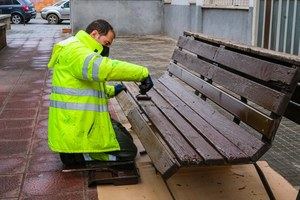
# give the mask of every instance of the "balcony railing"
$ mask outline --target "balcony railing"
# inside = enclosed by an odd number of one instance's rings
[[[203,0],[203,5],[206,6],[223,7],[248,7],[249,5],[249,0]]]

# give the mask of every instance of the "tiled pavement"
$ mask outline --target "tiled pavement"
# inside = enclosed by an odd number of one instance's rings
[[[297,124],[285,118],[283,118],[280,125],[275,137],[272,148],[260,159],[265,160],[269,163],[272,168],[278,172],[290,182],[294,186],[300,190],[300,125]]]
[[[87,185],[87,176],[83,173],[61,173],[62,166],[57,155],[50,152],[47,146],[47,127],[48,97],[50,90],[50,74],[45,67],[49,58],[53,43],[65,38],[61,33],[61,29],[65,25],[51,26],[44,24],[39,20],[34,20],[30,25],[13,26],[11,31],[8,31],[8,47],[0,51],[0,199],[97,199],[97,193],[95,188],[89,189]],[[156,37],[130,38],[117,38],[112,51],[112,57],[130,61],[148,66],[156,78],[164,71],[176,42],[167,38],[154,36]],[[272,148],[263,158],[267,160],[270,165],[294,185],[299,187],[300,183],[299,135],[300,131],[299,125],[294,124],[287,120],[283,120]]]
[[[64,25],[56,26],[51,26],[44,24],[40,24],[41,20],[33,20],[33,24],[12,26],[12,30],[8,31],[8,47],[0,51],[0,163],[0,199],[97,199],[97,191],[95,187],[91,189],[87,187],[87,175],[81,172],[71,173],[61,173],[62,165],[57,154],[50,152],[47,146],[47,118],[50,88],[50,74],[46,68],[47,63],[52,49],[53,43],[59,41],[65,36],[61,34],[61,29]]]

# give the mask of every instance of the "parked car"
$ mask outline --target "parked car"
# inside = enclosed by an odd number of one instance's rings
[[[29,0],[0,0],[0,14],[11,14],[11,22],[15,24],[26,23],[28,23],[31,19],[36,17],[36,11],[34,7],[32,2]]]
[[[41,16],[42,18],[47,20],[49,24],[56,24],[60,23],[64,20],[69,20],[70,18],[70,4],[69,0],[65,0],[58,2],[51,6],[46,7],[41,10]]]

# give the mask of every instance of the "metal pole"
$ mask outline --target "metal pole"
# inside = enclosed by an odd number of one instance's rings
[[[294,0],[294,9],[293,16],[292,31],[291,46],[291,54],[294,54],[294,49],[295,35],[296,19],[297,4],[297,0]]]
[[[284,36],[283,53],[284,52],[286,52],[287,36],[287,32],[288,22],[289,16],[288,18],[289,14],[289,6],[290,0],[287,0],[286,11],[285,10],[286,16],[285,20],[286,19],[285,23]]]
[[[277,27],[275,28],[277,28],[276,33],[276,51],[280,50],[279,49],[280,37],[280,32],[281,18],[282,2],[282,0],[279,0],[278,11],[277,23]]]

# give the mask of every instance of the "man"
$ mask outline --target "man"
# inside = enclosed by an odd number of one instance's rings
[[[115,161],[127,161],[132,160],[136,157],[137,149],[130,135],[121,124],[111,120],[108,110],[108,98],[113,97],[126,88],[120,84],[113,86],[107,85],[105,81],[141,81],[140,92],[144,93],[148,91],[152,88],[153,84],[147,68],[137,65],[117,60],[113,60],[107,57],[109,51],[109,47],[112,43],[115,37],[115,33],[111,25],[104,20],[97,20],[88,25],[85,31],[79,31],[76,35],[58,43],[54,46],[52,55],[47,67],[53,69],[52,86],[52,92],[50,98],[49,116],[48,125],[48,145],[52,151],[60,153],[61,160],[66,165],[82,164],[90,160]]]

